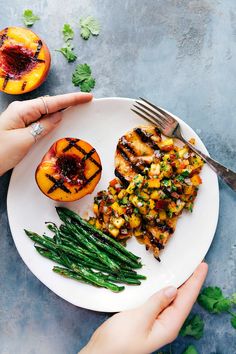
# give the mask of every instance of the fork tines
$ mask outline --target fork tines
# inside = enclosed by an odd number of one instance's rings
[[[157,125],[163,129],[167,128],[166,127],[174,122],[174,119],[172,118],[163,110],[160,107],[156,106],[140,96],[140,100],[144,102],[136,101],[135,100],[136,104],[132,105],[137,109],[132,109],[131,107],[131,110],[144,119],[151,123],[155,125]]]

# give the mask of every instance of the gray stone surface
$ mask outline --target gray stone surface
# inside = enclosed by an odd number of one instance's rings
[[[52,68],[46,83],[33,93],[14,98],[21,100],[48,94],[55,94],[75,91],[70,78],[75,64],[67,64],[61,54],[54,51],[63,44],[60,31],[63,24],[68,21],[77,29],[74,42],[79,62],[90,64],[97,81],[94,93],[96,97],[114,96],[133,97],[144,96],[182,117],[189,124],[198,132],[212,155],[225,164],[236,170],[236,121],[235,117],[236,107],[236,4],[234,0],[142,0],[96,0],[92,1],[72,0],[63,1],[55,0],[15,0],[7,1],[0,0],[1,18],[1,27],[21,24],[21,12],[27,8],[33,9],[42,19],[34,25],[33,30],[45,39],[52,53]],[[6,202],[7,190],[10,174],[0,177],[0,342],[0,354],[7,354],[56,354],[75,353],[85,344],[96,327],[108,317],[106,314],[97,313],[74,307],[56,296],[35,278],[26,267],[19,256],[12,241],[7,219]],[[235,194],[220,182],[220,193],[221,199],[219,223],[213,244],[207,256],[210,269],[206,283],[221,286],[227,295],[236,290],[236,285]],[[236,333],[230,325],[228,315],[216,316],[208,315],[196,305],[194,311],[202,314],[205,321],[205,335],[199,342],[194,342],[200,354],[236,354]],[[79,37],[78,25],[79,17],[86,15],[92,15],[98,18],[102,24],[101,35],[86,42]],[[187,343],[195,341],[179,337],[172,346],[172,353],[181,354]],[[13,96],[0,94],[1,111],[13,100]]]

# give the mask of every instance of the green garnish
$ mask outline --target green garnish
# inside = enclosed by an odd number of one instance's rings
[[[232,312],[231,309],[236,306],[236,293],[232,294],[231,298],[225,297],[223,294],[222,290],[218,287],[208,287],[203,289],[198,298],[198,303],[206,310],[211,313],[218,314],[225,312],[226,312],[231,315],[231,323],[232,327],[236,329],[236,313]]]
[[[140,179],[140,175],[136,175],[133,179],[133,181],[135,185],[135,187],[140,188],[142,185],[143,181],[141,180]]]
[[[55,51],[57,51],[63,54],[63,55],[67,60],[69,62],[73,62],[77,59],[77,55],[75,54],[73,50],[74,48],[70,43],[69,41],[73,39],[74,35],[74,32],[70,25],[66,23],[63,27],[62,30],[63,38],[65,42],[65,46],[58,50]]]
[[[184,171],[179,175],[175,178],[180,182],[184,182],[184,179],[188,177],[189,177],[190,173],[190,172],[186,170]]]
[[[75,69],[74,73],[72,75],[72,82],[75,86],[79,86],[81,91],[84,92],[90,92],[95,86],[95,79],[91,76],[92,74],[91,69],[89,65],[85,63],[86,64],[78,64]]]
[[[77,55],[73,52],[73,47],[69,44],[65,44],[67,45],[58,50],[55,51],[57,51],[63,54],[63,55],[67,60],[69,62],[73,62],[77,59]]]
[[[160,167],[161,167],[161,171],[168,171],[168,164],[164,163],[166,162],[161,162]]]
[[[203,336],[204,327],[204,323],[202,319],[199,315],[191,315],[193,316],[189,316],[184,323],[184,324],[180,331],[180,335],[183,336],[191,336],[198,340]]]
[[[123,205],[127,205],[128,203],[128,197],[126,196],[124,197],[120,200],[120,204]]]
[[[165,187],[170,187],[171,185],[171,180],[169,179],[164,179],[163,178],[162,183]]]
[[[203,289],[198,298],[198,302],[203,308],[211,313],[219,313],[226,312],[231,308],[232,304],[230,299],[225,297],[222,292],[222,290],[218,287],[207,287]]]
[[[62,31],[64,41],[67,42],[70,40],[72,40],[74,36],[74,32],[70,25],[71,24],[66,24],[68,23],[64,24]]]
[[[236,329],[236,313],[234,314],[232,314],[231,321],[231,323],[232,327]]]
[[[40,18],[34,14],[32,10],[28,9],[27,9],[23,11],[22,19],[23,21],[26,26],[33,26],[34,23],[38,20],[40,20]]]
[[[148,197],[146,197],[142,195],[141,195],[139,191],[138,190],[136,194],[138,198],[140,201],[147,201]]]
[[[129,217],[128,216],[124,214],[124,218],[126,222],[129,222]]]
[[[177,191],[178,189],[178,187],[173,184],[172,185],[171,189],[172,187],[172,191]]]
[[[139,209],[135,207],[133,211],[134,211],[135,214],[139,214]]]
[[[198,354],[198,353],[194,345],[189,345],[182,354]]]
[[[191,212],[193,212],[193,203],[190,203],[188,207],[188,210]]]
[[[182,172],[181,175],[181,176],[185,177],[183,178],[189,177],[190,173],[190,172],[186,170]]]
[[[233,293],[231,297],[231,303],[234,305],[236,305],[236,293]]]
[[[184,177],[182,175],[178,175],[176,178],[176,180],[180,182],[184,182]]]
[[[80,33],[82,38],[86,40],[89,39],[90,35],[96,36],[99,35],[100,31],[100,25],[98,21],[93,17],[91,16],[89,16],[85,18],[81,18],[79,23],[81,30],[81,32]]]

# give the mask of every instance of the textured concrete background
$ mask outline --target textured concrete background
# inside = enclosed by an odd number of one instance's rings
[[[97,81],[94,93],[96,97],[115,96],[133,97],[144,96],[182,117],[202,138],[211,154],[225,164],[236,170],[236,115],[236,4],[234,0],[179,0],[98,0],[94,1],[70,0],[65,1],[53,0],[18,0],[6,1],[0,0],[1,26],[21,25],[21,14],[26,7],[32,9],[42,18],[34,25],[33,30],[45,39],[52,53],[52,68],[47,81],[41,88],[30,94],[16,98],[25,99],[42,95],[63,93],[77,90],[71,85],[71,74],[76,64],[67,64],[61,54],[54,51],[63,44],[60,31],[64,23],[68,22],[76,28],[76,34],[74,42],[79,62],[90,64]],[[75,353],[85,344],[96,327],[107,318],[106,314],[97,313],[74,307],[53,294],[30,273],[20,258],[13,243],[8,224],[6,208],[7,189],[10,175],[6,174],[0,181],[0,354],[56,354]],[[210,266],[207,284],[220,286],[229,294],[236,290],[235,193],[220,183],[221,202],[219,223],[214,242],[206,258]],[[196,304],[194,311],[202,314],[205,321],[205,336],[199,341],[194,343],[201,354],[236,354],[236,333],[230,325],[228,315],[214,316],[204,313]],[[92,15],[98,18],[102,25],[101,35],[86,42],[79,38],[78,24],[79,18],[88,15]],[[187,343],[195,341],[179,338],[172,346],[172,354],[181,354]],[[1,94],[0,101],[2,111],[15,97]]]

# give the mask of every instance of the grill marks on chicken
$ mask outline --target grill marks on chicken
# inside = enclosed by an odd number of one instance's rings
[[[159,255],[176,229],[177,220],[184,209],[192,211],[193,205],[201,180],[199,174],[204,162],[186,146],[175,145],[174,140],[161,135],[159,130],[153,126],[140,126],[122,136],[118,142],[115,157],[115,172],[116,178],[110,182],[108,189],[98,193],[94,201],[94,208],[95,218],[90,218],[89,222],[105,232],[120,240],[135,236],[139,242],[145,245],[146,249],[151,251],[156,259],[160,261]]]
[[[150,126],[144,126],[142,127],[138,127],[121,137],[118,142],[115,157],[116,176],[118,177],[118,175],[129,182],[137,173],[143,175],[145,167],[147,167],[153,160],[154,154],[160,154],[160,150],[157,144],[157,142],[161,141],[161,136],[158,128]]]

